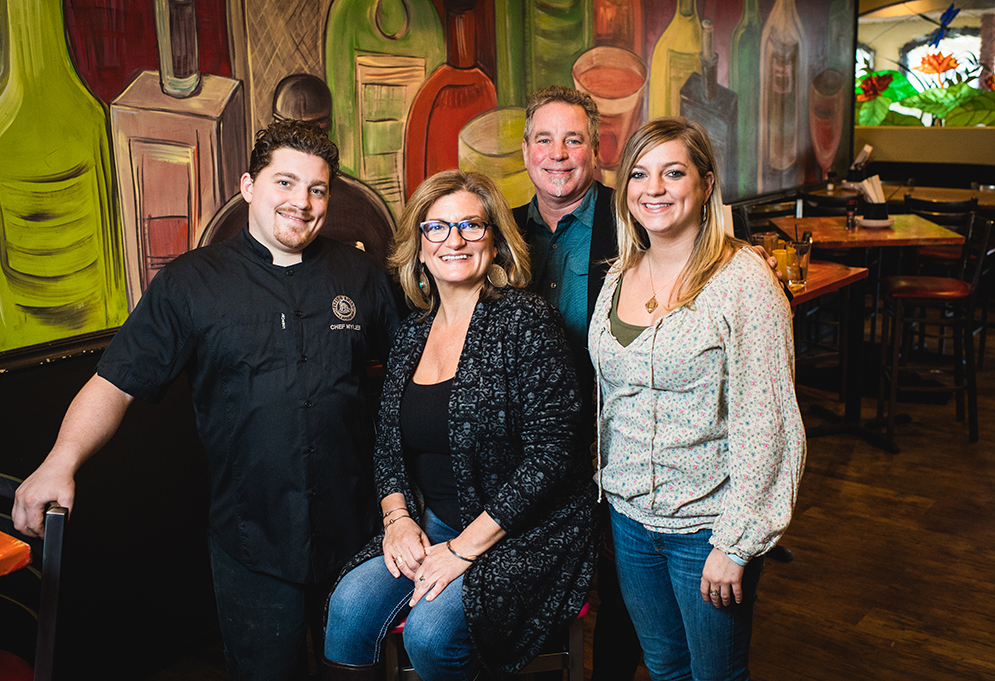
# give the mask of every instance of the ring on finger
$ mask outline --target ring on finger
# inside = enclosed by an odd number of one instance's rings
[[[719,590],[714,590],[714,589],[709,591],[709,594],[713,597],[717,597],[721,594]]]
[[[419,582],[423,582],[425,581],[425,577],[421,576],[420,578],[419,576]]]

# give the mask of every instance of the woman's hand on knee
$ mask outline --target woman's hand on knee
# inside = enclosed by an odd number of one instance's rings
[[[428,547],[425,559],[418,570],[414,580],[415,589],[409,605],[413,607],[423,596],[426,601],[431,601],[441,594],[447,586],[465,572],[470,563],[464,559],[460,559],[448,549],[445,542]]]
[[[385,565],[396,579],[403,575],[415,582],[415,575],[425,558],[427,549],[432,545],[423,529],[412,519],[406,518],[392,524],[386,528],[383,543]]]
[[[732,602],[741,603],[743,598],[742,585],[742,580],[745,568],[734,561],[721,551],[713,548],[705,562],[700,587],[700,592],[704,601],[712,603],[716,607],[729,606]]]

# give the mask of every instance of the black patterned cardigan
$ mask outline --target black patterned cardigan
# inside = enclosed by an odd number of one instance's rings
[[[500,299],[479,302],[473,313],[456,374],[450,404],[449,435],[462,522],[466,526],[485,509],[507,534],[466,570],[463,585],[464,611],[480,662],[494,676],[507,679],[533,659],[548,636],[560,633],[584,604],[594,568],[597,533],[595,516],[596,492],[589,453],[578,444],[580,393],[559,314],[538,295],[506,286]],[[435,315],[420,321],[416,312],[403,323],[395,338],[384,387],[375,458],[375,472],[379,498],[401,491],[417,519],[416,493],[412,488],[402,453],[399,414],[401,396],[421,357]],[[345,567],[343,574],[366,560],[382,554],[382,533]]]

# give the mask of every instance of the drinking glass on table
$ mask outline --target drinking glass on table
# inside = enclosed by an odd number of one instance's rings
[[[808,241],[792,242],[786,254],[786,266],[788,286],[793,289],[800,289],[805,287],[807,280],[807,275],[809,266],[812,242]]]
[[[769,255],[773,256],[778,246],[778,233],[771,231],[754,233],[750,237],[751,245],[761,245]]]
[[[776,259],[777,265],[777,271],[780,273],[782,282],[788,280],[787,264],[788,262],[788,246],[783,240],[777,240],[775,247],[771,254]]]

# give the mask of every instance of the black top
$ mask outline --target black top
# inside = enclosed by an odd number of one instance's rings
[[[404,392],[400,407],[400,426],[405,455],[412,472],[415,484],[421,492],[426,505],[445,523],[457,531],[464,529],[461,523],[448,429],[449,417],[449,403],[452,392],[453,378],[436,384],[426,385],[410,382]]]
[[[320,237],[305,249],[302,262],[288,267],[275,266],[268,250],[249,235],[247,228],[230,240],[182,254],[158,273],[99,361],[96,373],[131,395],[156,402],[180,371],[189,371],[199,435],[207,452],[211,489],[210,531],[227,553],[244,566],[300,584],[331,575],[376,532],[378,515],[372,477],[372,395],[366,378],[368,361],[385,357],[398,316],[388,279],[366,254],[352,247]]]

